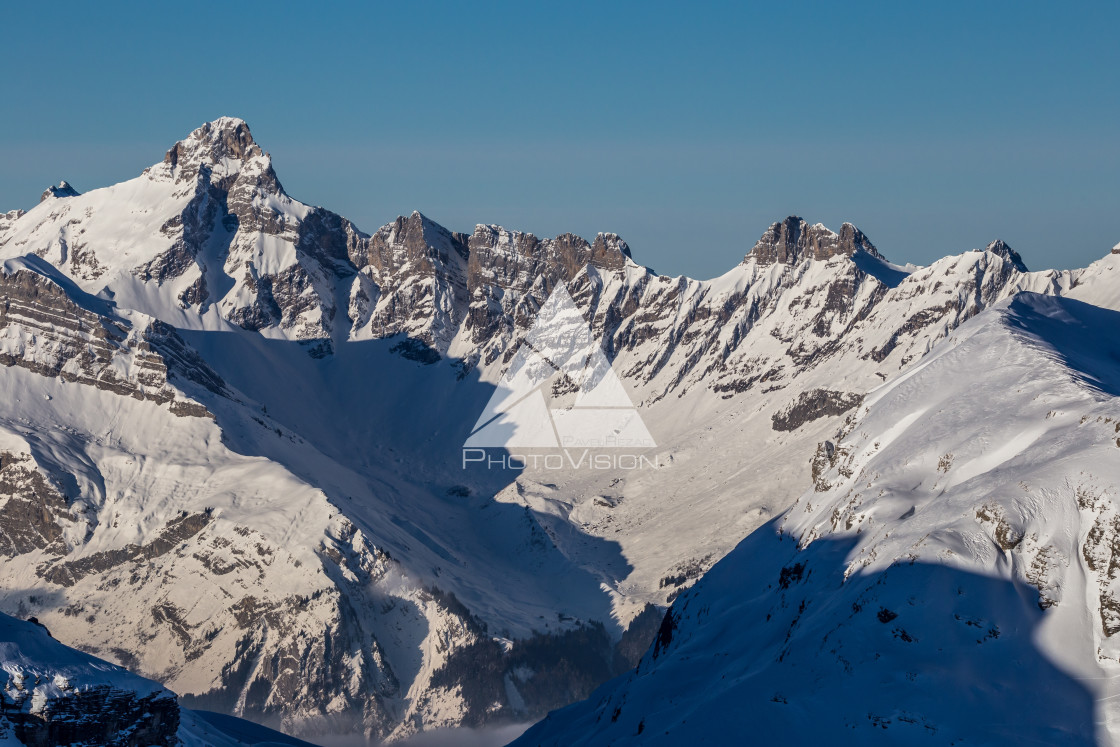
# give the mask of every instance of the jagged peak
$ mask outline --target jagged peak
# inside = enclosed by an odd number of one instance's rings
[[[491,224],[477,223],[471,238],[487,239],[496,242],[509,242],[518,241],[522,239],[528,239],[537,240],[534,234],[506,228],[498,224]]]
[[[579,267],[590,264],[600,268],[613,270],[622,268],[631,257],[630,247],[615,233],[599,232],[592,243],[574,233],[562,233],[553,238],[540,238],[532,233],[507,229],[497,224],[477,224],[468,242],[471,251],[478,249],[488,251],[498,248],[516,257],[532,259],[548,255],[560,262],[572,275]]]
[[[393,237],[403,237],[407,235],[412,235],[423,238],[429,245],[431,236],[451,236],[452,232],[423,214],[419,211],[414,210],[408,216],[400,215],[393,221],[382,226],[375,234],[389,241]]]
[[[409,216],[399,216],[393,221],[383,226],[371,236],[371,248],[375,254],[394,246],[403,247],[412,252],[437,258],[442,254],[448,257],[452,251],[465,259],[467,255],[466,236],[450,231],[415,209]]]
[[[441,234],[451,234],[452,232],[441,224],[433,220],[418,210],[413,210],[407,218],[398,215],[397,222],[403,221],[410,222],[423,227],[425,230],[434,231]]]
[[[1020,255],[1001,239],[997,239],[987,244],[986,251],[1001,257],[1009,261],[1021,272],[1029,272]]]
[[[598,232],[594,240],[589,242],[584,238],[572,232],[564,232],[552,238],[541,238],[532,233],[506,228],[500,225],[478,223],[471,237],[472,243],[477,242],[493,246],[501,244],[509,244],[517,251],[540,245],[573,246],[600,251],[616,252],[628,258],[632,257],[629,245],[617,234],[612,232]]]
[[[164,161],[173,167],[178,166],[183,157],[192,157],[202,159],[215,163],[225,159],[244,160],[264,154],[255,142],[247,123],[239,118],[229,117],[220,117],[195,129],[184,139],[178,142],[167,152]]]
[[[148,171],[169,174],[178,182],[194,180],[202,170],[216,182],[222,181],[242,173],[257,174],[261,186],[273,192],[283,193],[283,189],[272,168],[270,156],[255,142],[246,121],[235,117],[220,117],[197,128],[167,151],[162,162]]]
[[[1120,243],[1118,243],[1111,249],[1111,254],[1120,254]]]
[[[597,252],[616,252],[621,254],[627,258],[632,259],[631,249],[627,243],[618,234],[611,232],[598,232],[592,244],[593,249]]]
[[[232,117],[220,117],[193,130],[188,137],[176,144],[167,154],[167,159],[174,160],[185,150],[200,152],[216,162],[225,158],[230,158],[243,161],[262,154],[260,147],[255,143],[248,125],[243,119]]]
[[[57,186],[49,186],[42,194],[40,198],[40,202],[52,198],[56,198],[73,197],[81,194],[66,181],[62,179]]]
[[[843,223],[839,234],[820,223],[810,225],[799,216],[792,215],[783,220],[772,224],[763,234],[744,260],[753,259],[761,264],[779,263],[793,265],[805,259],[825,260],[838,255],[851,256],[861,251],[881,259],[880,253],[865,235],[855,226],[848,222]]]

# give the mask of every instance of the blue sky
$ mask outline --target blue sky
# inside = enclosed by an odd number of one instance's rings
[[[369,231],[414,208],[452,229],[468,231],[481,221],[546,235],[616,231],[631,244],[635,259],[665,273],[712,277],[734,266],[768,224],[791,213],[837,228],[845,219],[861,227],[890,259],[923,263],[1003,237],[1035,268],[1081,266],[1107,253],[1120,238],[1120,3],[1078,4],[1076,12],[1057,3],[618,3],[367,3],[107,4],[52,2],[4,6],[5,43],[0,46],[0,209],[31,206],[47,184],[66,178],[82,191],[133,177],[198,124],[224,114],[245,117],[291,195],[338,211]]]

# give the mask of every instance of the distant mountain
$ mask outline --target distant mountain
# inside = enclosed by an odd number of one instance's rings
[[[48,189],[37,206],[0,215],[0,379],[0,610],[43,620],[59,639],[166,683],[191,706],[241,715],[306,735],[359,730],[396,739],[429,728],[528,720],[582,698],[641,658],[669,603],[751,532],[782,513],[813,483],[809,459],[873,388],[899,380],[966,321],[1024,291],[1120,307],[1119,256],[1112,253],[1085,270],[1030,272],[1002,241],[919,268],[893,264],[851,223],[836,232],[793,216],[770,227],[736,267],[712,281],[660,276],[634,262],[629,246],[614,234],[546,239],[484,223],[458,234],[414,212],[367,235],[341,216],[290,198],[244,121],[223,117],[196,130],[136,179],[80,194],[68,185]],[[640,452],[653,469],[593,469],[588,461],[516,469],[464,464],[462,448],[546,300],[563,283],[658,446]],[[559,375],[546,386],[554,408],[569,408],[580,383]]]

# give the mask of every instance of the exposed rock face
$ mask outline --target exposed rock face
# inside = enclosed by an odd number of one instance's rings
[[[570,282],[587,267],[590,272],[603,270],[614,273],[623,270],[630,258],[630,248],[615,234],[599,234],[592,244],[572,234],[563,234],[553,239],[540,239],[532,234],[512,231],[493,225],[478,225],[469,240],[470,254],[468,276],[470,307],[466,325],[470,340],[476,345],[484,345],[497,337],[509,341],[516,330],[527,330],[536,312],[558,281]],[[492,349],[486,357],[492,361],[497,351]]]
[[[201,169],[217,166],[228,168],[228,163],[234,161],[244,161],[263,156],[263,152],[253,139],[246,123],[236,118],[222,117],[195,130],[187,139],[176,144],[165,155],[163,162],[176,171],[176,181],[193,182]],[[272,173],[271,181],[277,188],[279,184]]]
[[[625,267],[630,255],[626,244],[614,234],[601,234],[591,243],[569,233],[549,240],[491,225],[478,225],[471,236],[450,232],[416,212],[381,228],[368,240],[354,246],[350,258],[360,272],[350,291],[350,317],[357,337],[387,337],[402,333],[444,355],[457,334],[470,341],[471,347],[482,348],[501,348],[516,334],[515,328],[527,328],[532,314],[558,281],[571,282],[586,266],[616,272]],[[472,364],[481,356],[474,354]]]
[[[40,198],[40,202],[52,198],[57,198],[78,196],[81,193],[74,189],[67,181],[62,181],[56,186],[50,186],[43,192]]]
[[[4,213],[0,213],[0,234],[2,234],[17,220],[25,214],[25,211],[21,209],[16,209]]]
[[[70,549],[64,535],[64,527],[58,523],[72,524],[81,518],[76,516],[71,516],[69,502],[59,489],[37,467],[29,455],[0,451],[0,556],[10,558],[39,549],[53,555],[65,555]]]
[[[58,745],[80,745],[84,747],[144,747],[151,745],[173,747],[179,744],[180,709],[175,695],[154,683],[132,675],[119,668],[61,645],[40,625],[0,616],[0,738],[10,736],[29,747],[54,747]]]
[[[824,417],[841,415],[858,405],[863,399],[862,395],[822,389],[815,389],[802,393],[796,401],[772,416],[774,431],[792,431],[807,423]]]
[[[67,587],[73,586],[77,581],[91,574],[102,573],[137,559],[153,560],[166,554],[197,534],[210,522],[210,516],[205,513],[190,515],[185,514],[168,523],[153,540],[143,545],[129,545],[120,549],[87,555],[77,560],[46,565],[38,569],[39,575],[46,580]]]
[[[138,698],[135,693],[106,686],[94,686],[78,691],[61,690],[59,697],[50,698],[37,709],[26,712],[20,707],[24,699],[13,698],[11,705],[7,701],[7,693],[0,693],[0,712],[10,723],[14,737],[29,747],[54,747],[58,745],[97,745],[101,747],[174,747],[178,744],[179,708],[174,696],[166,692]]]
[[[162,404],[166,403],[182,414],[205,414],[204,409],[186,401],[167,381],[175,373],[168,371],[167,359],[174,361],[181,377],[220,392],[224,386],[220,379],[182,340],[174,330],[162,322],[144,319],[142,328],[136,329],[127,320],[97,313],[77,304],[60,285],[38,273],[26,268],[10,272],[0,267],[0,365],[21,367],[40,374]],[[167,360],[159,353],[166,350]]]
[[[827,440],[819,443],[813,457],[810,462],[810,469],[815,491],[824,492],[830,489],[831,485],[824,479],[829,470],[835,467],[841,455],[832,441]]]
[[[837,256],[851,256],[860,250],[877,257],[881,255],[861,231],[850,223],[843,223],[839,235],[820,224],[810,225],[798,216],[790,216],[783,221],[772,224],[748,254],[761,264],[780,263],[794,265],[806,258],[822,260]]]
[[[389,337],[402,333],[434,350],[445,353],[463,318],[468,301],[467,276],[467,236],[447,231],[415,211],[408,218],[400,217],[394,222],[383,227],[368,239],[350,244],[350,259],[359,272],[354,278],[349,297],[349,314],[354,337]]]
[[[1019,254],[1015,251],[1000,238],[988,244],[986,251],[1001,257],[1007,260],[1018,270],[1025,273],[1029,271]]]
[[[170,249],[136,271],[143,278],[162,282],[180,276],[197,264],[199,277],[179,293],[180,303],[206,308],[214,288],[230,285],[215,273],[219,270],[234,283],[219,303],[224,317],[249,330],[277,327],[299,340],[331,338],[336,312],[333,288],[339,278],[354,274],[349,258],[365,240],[351,223],[328,211],[295,203],[284,191],[272,167],[270,158],[253,140],[247,125],[239,119],[223,118],[203,126],[169,150],[163,162],[148,171],[150,179],[170,179],[194,193],[187,209],[167,222],[163,232],[174,241]]]

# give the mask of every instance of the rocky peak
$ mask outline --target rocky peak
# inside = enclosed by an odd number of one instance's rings
[[[1111,253],[1120,255],[1120,243],[1117,243],[1112,249]]]
[[[247,124],[241,118],[221,117],[196,129],[185,139],[175,144],[166,155],[164,161],[174,167],[185,157],[190,157],[194,160],[217,163],[227,159],[245,161],[253,157],[262,155],[262,151],[253,139]]]
[[[278,193],[283,191],[272,169],[270,156],[262,150],[254,140],[247,124],[239,118],[221,117],[194,130],[188,137],[174,145],[166,154],[160,166],[169,170],[177,182],[194,181],[200,172],[205,172],[215,182],[221,182],[227,189],[230,181],[242,172],[253,175],[258,184]]]
[[[840,255],[851,256],[857,252],[863,251],[876,257],[881,257],[875,247],[860,230],[850,223],[844,223],[838,234],[819,223],[811,225],[798,216],[790,216],[783,221],[772,224],[757,242],[748,255],[748,259],[752,257],[761,264],[780,263],[794,265],[806,258],[824,260]]]
[[[41,194],[40,203],[50,198],[77,197],[80,193],[70,185],[67,181],[63,180],[56,186],[50,186]]]
[[[627,243],[616,234],[599,232],[592,244],[592,255],[615,263],[621,257],[632,258],[631,251]]]
[[[21,209],[16,209],[5,213],[0,213],[0,243],[4,243],[3,235],[6,230],[26,213]]]
[[[532,263],[541,265],[542,270],[558,270],[565,280],[572,278],[587,264],[606,270],[620,270],[631,256],[629,246],[616,234],[599,233],[593,244],[572,233],[565,233],[551,239],[540,239],[533,234],[507,230],[501,226],[479,224],[468,240],[473,267],[477,255],[481,258],[489,257],[504,263],[513,262],[519,264]]]
[[[1029,272],[1020,255],[1001,239],[997,239],[987,244],[986,251],[997,255],[1009,261],[1021,272]]]
[[[407,262],[426,272],[435,271],[435,264],[445,265],[451,261],[452,252],[465,260],[468,254],[467,237],[463,234],[452,232],[432,221],[418,211],[414,211],[409,217],[400,216],[394,221],[380,228],[367,242],[355,246],[356,255],[351,257],[351,261],[360,268],[370,264],[379,271],[399,271]]]

